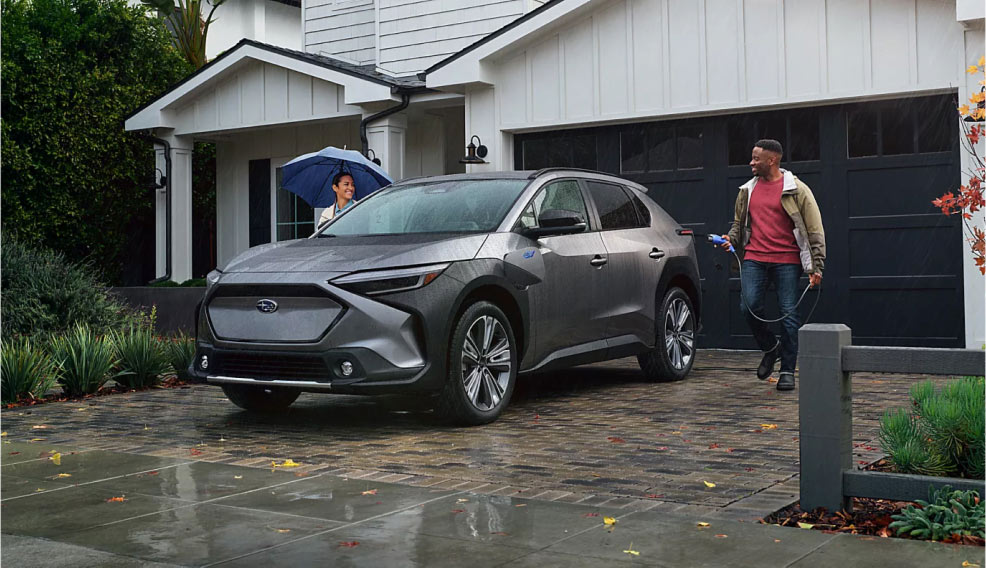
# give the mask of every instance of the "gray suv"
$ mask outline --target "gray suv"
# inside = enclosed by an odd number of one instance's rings
[[[683,380],[693,365],[700,310],[699,277],[693,238],[636,184],[604,173],[555,168],[536,171],[465,174],[404,180],[379,191],[348,209],[309,238],[253,247],[210,275],[198,317],[196,354],[190,372],[222,388],[231,402],[247,410],[268,411],[287,407],[303,392],[364,394],[414,392],[436,395],[436,412],[460,424],[481,424],[495,420],[509,402],[519,373],[561,368],[635,355],[646,379],[657,381]]]

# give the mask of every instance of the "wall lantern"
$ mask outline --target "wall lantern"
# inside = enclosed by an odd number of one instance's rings
[[[383,164],[382,163],[381,161],[377,156],[376,158],[375,152],[371,149],[367,149],[367,153],[366,157],[371,160],[370,161],[379,166]],[[373,157],[371,159],[370,157],[371,153]]]
[[[459,163],[468,164],[483,164],[487,163],[484,159],[488,154],[488,148],[484,145],[482,145],[481,140],[477,135],[473,135],[470,139],[470,143],[466,147],[467,151],[467,155],[459,160]],[[474,138],[478,142],[478,146],[472,142]]]

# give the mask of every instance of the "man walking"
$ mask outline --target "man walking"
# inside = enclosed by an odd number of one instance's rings
[[[741,260],[741,307],[763,356],[757,371],[758,378],[764,380],[770,376],[779,357],[782,365],[776,389],[783,391],[794,390],[798,345],[798,330],[801,324],[797,306],[799,297],[798,282],[802,272],[807,273],[812,287],[821,283],[825,258],[825,238],[820,212],[810,188],[789,171],[779,168],[783,152],[781,144],[775,140],[759,140],[753,149],[750,166],[755,177],[741,186],[735,204],[735,217],[723,248],[734,245]],[[763,319],[765,294],[771,282],[775,287],[780,311],[784,317],[779,341]]]

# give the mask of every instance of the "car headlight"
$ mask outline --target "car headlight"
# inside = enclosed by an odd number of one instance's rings
[[[351,274],[331,280],[330,283],[346,290],[363,295],[376,295],[411,290],[425,286],[434,280],[448,267],[449,263],[395,269],[375,270]]]

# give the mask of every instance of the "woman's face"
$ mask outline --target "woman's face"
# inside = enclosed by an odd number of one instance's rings
[[[344,175],[339,180],[338,184],[332,186],[333,190],[337,194],[337,199],[352,200],[355,192],[355,185],[352,176],[348,175]]]

